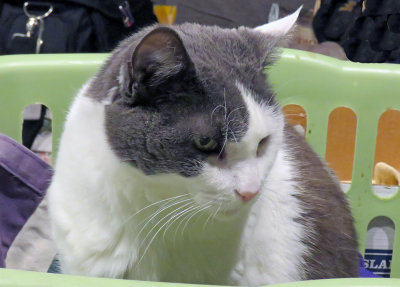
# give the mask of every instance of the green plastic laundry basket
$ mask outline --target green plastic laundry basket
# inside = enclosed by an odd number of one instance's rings
[[[277,93],[278,100],[282,105],[295,104],[302,106],[307,112],[307,139],[321,156],[325,155],[328,121],[329,115],[335,108],[344,106],[353,109],[357,116],[356,144],[351,188],[347,193],[354,217],[359,238],[359,249],[362,254],[364,250],[368,223],[377,216],[386,216],[396,224],[400,221],[400,201],[398,192],[390,198],[382,199],[374,194],[371,183],[378,123],[380,117],[388,108],[400,110],[400,66],[385,64],[361,64],[341,61],[324,56],[302,51],[285,50],[282,57],[275,66],[268,71],[269,79]],[[108,55],[102,54],[58,54],[56,55],[24,55],[0,57],[0,132],[5,134],[21,142],[22,121],[22,112],[27,105],[34,103],[43,103],[51,110],[53,117],[53,146],[55,152],[68,107],[81,86],[99,67]],[[64,275],[57,275],[14,270],[0,269],[0,287],[7,286],[146,286],[178,285],[169,283],[157,283],[81,277]],[[400,286],[400,279],[335,279],[298,282],[280,285],[296,287],[311,286]],[[400,278],[400,229],[395,229],[395,235],[391,277]],[[186,284],[178,286],[194,286]]]

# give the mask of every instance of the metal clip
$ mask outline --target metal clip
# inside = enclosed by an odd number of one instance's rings
[[[128,1],[123,1],[118,7],[121,12],[122,16],[123,23],[125,27],[129,28],[130,27],[134,24],[134,19],[131,13],[130,5],[129,5]]]
[[[29,2],[25,2],[23,6],[23,9],[25,14],[28,18],[28,20],[26,24],[26,32],[25,34],[21,33],[15,33],[12,35],[12,39],[16,37],[30,38],[35,34],[35,30],[38,28],[37,36],[36,47],[35,53],[39,53],[40,51],[41,46],[43,43],[42,37],[44,29],[44,23],[43,19],[49,16],[53,11],[53,7],[51,4],[48,10],[48,11],[41,15],[34,15],[30,14],[28,10]]]

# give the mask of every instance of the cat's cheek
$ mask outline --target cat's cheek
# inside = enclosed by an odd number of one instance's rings
[[[207,163],[203,167],[200,175],[193,179],[193,184],[191,190],[196,198],[201,201],[212,200],[216,203],[220,203],[224,201],[230,201],[234,199],[234,178],[232,173],[223,168],[216,167]]]

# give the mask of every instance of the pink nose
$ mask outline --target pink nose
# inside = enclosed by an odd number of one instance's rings
[[[253,198],[258,194],[259,190],[258,190],[254,192],[247,191],[243,191],[237,190],[235,189],[236,194],[238,194],[244,202],[250,201]]]

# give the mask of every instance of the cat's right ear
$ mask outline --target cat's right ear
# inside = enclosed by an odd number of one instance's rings
[[[121,87],[128,95],[132,96],[133,102],[136,94],[146,94],[149,89],[156,87],[164,82],[168,79],[188,70],[194,68],[181,39],[175,31],[167,27],[160,27],[155,29],[145,36],[137,46],[132,56],[131,62],[128,62],[121,74],[125,75],[120,83]]]
[[[303,6],[301,5],[295,12],[285,17],[275,21],[254,28],[254,30],[263,33],[267,35],[278,37],[282,37],[289,33],[290,30],[292,29],[296,22],[299,16],[301,10]]]

